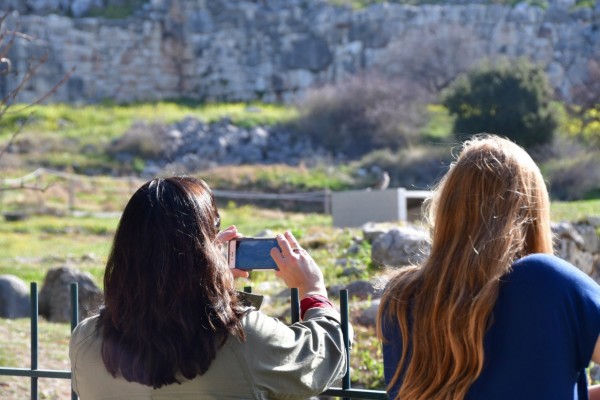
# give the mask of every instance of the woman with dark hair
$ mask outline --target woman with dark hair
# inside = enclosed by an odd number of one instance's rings
[[[73,332],[70,347],[73,389],[83,400],[94,399],[302,399],[318,394],[343,375],[346,361],[339,316],[328,300],[322,273],[314,261],[289,232],[277,237],[281,250],[273,249],[271,253],[279,269],[276,274],[290,286],[299,288],[303,321],[287,326],[244,303],[234,288],[233,276],[247,276],[247,271],[229,269],[220,247],[223,243],[240,236],[234,226],[220,232],[220,218],[211,190],[204,181],[189,177],[173,177],[148,181],[130,199],[122,215],[107,262],[104,279],[105,303],[99,315],[82,321]]]
[[[580,270],[553,255],[548,194],[540,171],[528,154],[514,143],[492,135],[485,135],[466,142],[457,160],[440,182],[429,203],[431,250],[422,265],[401,269],[390,281],[382,299],[378,319],[378,333],[383,342],[384,370],[390,399],[414,400],[449,399],[517,400],[522,399],[588,399],[585,369],[591,361],[600,362],[600,287]],[[597,395],[597,388],[590,388],[590,396]]]

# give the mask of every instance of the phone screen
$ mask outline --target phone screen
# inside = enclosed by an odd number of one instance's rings
[[[278,269],[276,264],[270,254],[271,249],[275,247],[279,248],[277,240],[273,238],[241,238],[231,242],[230,246],[235,244],[235,262],[231,266],[235,268],[247,270],[258,269]]]

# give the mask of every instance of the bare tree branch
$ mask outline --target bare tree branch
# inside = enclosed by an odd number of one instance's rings
[[[12,134],[9,140],[4,147],[0,151],[0,160],[2,157],[14,142],[16,138],[20,133],[26,122],[27,121],[25,121],[20,124],[18,129],[12,133]]]
[[[28,61],[27,67],[16,85],[6,93],[0,101],[0,121],[8,111],[15,103],[19,94],[33,78],[41,67],[48,61],[49,57],[48,50],[41,55],[36,57],[31,57]],[[13,29],[9,29],[5,27],[5,23],[9,15],[7,11],[0,16],[0,57],[7,64],[6,73],[14,73],[15,76],[19,74],[17,70],[11,71],[11,62],[8,56],[9,51],[15,44],[17,39],[29,42],[35,42],[39,39],[20,31],[18,20],[15,24],[17,26]],[[71,77],[75,70],[74,66],[48,91],[14,112],[20,112],[43,102],[56,93],[59,88]],[[21,122],[17,129],[11,134],[9,139],[0,151],[0,159],[5,155],[30,119],[28,117],[25,121]],[[8,190],[5,188],[0,190]]]
[[[66,82],[72,75],[75,71],[77,67],[72,67],[71,70],[66,73],[61,79],[61,80],[56,83],[52,89],[51,89],[45,94],[41,96],[24,107],[17,111],[22,111],[35,105],[39,104],[48,98],[52,95],[56,93],[60,86]]]
[[[5,187],[0,187],[0,192],[12,191],[21,190],[32,190],[42,192],[42,193],[49,189],[49,188],[54,185],[48,185],[43,187],[30,185],[21,185],[17,186]]]

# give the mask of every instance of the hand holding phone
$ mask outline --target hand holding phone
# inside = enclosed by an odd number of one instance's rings
[[[301,299],[311,295],[321,295],[327,298],[327,293],[322,272],[314,260],[306,250],[302,249],[299,243],[291,232],[286,231],[284,235],[277,235],[281,250],[272,250],[271,255],[280,269],[275,273],[279,278],[283,279],[287,286],[291,288],[298,288]]]

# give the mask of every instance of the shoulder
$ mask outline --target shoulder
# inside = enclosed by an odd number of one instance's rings
[[[512,291],[519,290],[526,292],[528,296],[533,295],[547,295],[547,298],[554,298],[558,300],[562,296],[591,298],[596,302],[600,302],[600,286],[590,277],[582,271],[566,261],[553,255],[547,254],[532,254],[518,260],[513,264],[510,272],[501,279],[502,284]]]
[[[528,266],[534,268],[549,268],[559,270],[568,269],[572,267],[574,268],[571,264],[564,260],[556,256],[551,254],[541,253],[534,253],[519,259],[513,263],[513,269],[522,266]]]
[[[99,337],[98,325],[99,317],[98,315],[82,320],[76,327],[73,331],[71,335],[70,343],[69,348],[72,356],[76,351],[87,343],[91,342],[95,342]]]
[[[98,331],[99,314],[85,319],[78,323],[72,333],[72,341],[76,342],[80,341],[85,340],[90,337],[97,335]]]
[[[582,271],[563,259],[549,254],[535,253],[522,258],[513,263],[510,274],[511,277],[527,279],[536,279],[537,282],[547,282],[560,281],[560,283],[571,282],[585,284],[596,284],[591,278]]]

